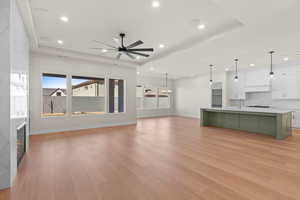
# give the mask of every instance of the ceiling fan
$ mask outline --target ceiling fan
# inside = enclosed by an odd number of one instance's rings
[[[141,53],[139,52],[152,52],[155,50],[152,48],[134,48],[136,47],[143,44],[143,41],[139,40],[127,46],[125,46],[124,42],[125,34],[123,33],[120,34],[120,39],[116,38],[113,38],[113,40],[116,44],[118,46],[114,46],[95,40],[93,41],[99,43],[106,46],[108,48],[90,48],[93,49],[97,49],[102,50],[102,52],[112,51],[117,53],[116,59],[120,59],[120,58],[123,54],[128,56],[129,58],[133,59],[137,59],[138,56],[147,57],[151,56],[149,54]]]

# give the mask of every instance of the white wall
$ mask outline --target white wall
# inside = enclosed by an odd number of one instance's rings
[[[136,123],[136,103],[135,105],[136,97],[136,69],[132,68],[106,64],[103,64],[99,62],[92,62],[64,57],[53,56],[35,53],[31,54],[30,81],[30,100],[31,134],[38,134],[63,131],[68,130],[74,130],[110,126],[132,124]],[[126,113],[111,113],[100,115],[71,116],[70,112],[71,110],[71,98],[67,97],[67,108],[68,114],[63,117],[53,117],[43,118],[41,117],[42,107],[42,96],[41,79],[42,73],[48,73],[65,74],[69,77],[73,76],[71,75],[94,77],[107,77],[124,79],[126,82],[126,101]],[[71,82],[68,82],[68,89],[71,90]]]
[[[175,93],[173,80],[172,79],[168,79],[168,87],[171,88],[172,92],[171,96],[170,97],[170,108],[150,109],[138,109],[137,112],[137,117],[140,118],[156,117],[169,116],[174,114],[174,99]],[[164,86],[165,84],[165,77],[163,81],[163,76],[161,77],[151,77],[143,75],[139,75],[138,77],[137,75],[137,85],[142,85],[147,87],[156,88],[160,88]]]
[[[211,106],[211,89],[209,83],[210,78],[209,75],[204,75],[202,76],[196,76],[198,77],[180,79],[175,81],[176,95],[175,99],[175,103],[176,115],[183,116],[187,117],[200,118],[200,108],[207,107]],[[227,105],[226,94],[226,73],[217,73],[219,74],[214,74],[213,79],[214,82],[222,82],[223,96],[223,102],[222,100],[223,105]]]

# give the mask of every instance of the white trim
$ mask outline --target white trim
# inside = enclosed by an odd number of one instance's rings
[[[107,114],[107,109],[106,111],[107,104],[107,100],[106,98],[108,94],[107,91],[107,85],[106,83],[107,75],[103,74],[104,75],[96,75],[98,74],[90,75],[82,75],[82,73],[77,73],[78,75],[72,73],[71,72],[69,76],[70,80],[70,96],[69,94],[70,101],[69,105],[70,103],[69,117],[73,118],[74,117],[88,116],[92,115],[92,116],[96,115],[100,115],[101,116]],[[72,108],[73,108],[72,102],[73,96],[73,86],[72,82],[73,76],[79,76],[83,78],[93,78],[104,79],[104,113],[98,114],[92,114],[88,113],[84,114],[73,114]]]
[[[96,62],[100,63],[105,64],[115,65],[119,67],[121,66],[124,67],[135,68],[139,66],[138,63],[133,62],[131,61],[117,60],[113,58],[96,55],[81,52],[77,51],[64,49],[51,47],[41,46],[39,48],[33,49],[32,50],[33,53],[44,55],[49,55],[69,58],[82,60],[92,62]]]
[[[127,111],[127,78],[126,78],[123,76],[108,75],[107,78],[107,104],[106,109],[107,107],[107,114],[112,115],[121,114],[125,114]],[[109,111],[109,81],[110,79],[119,80],[123,80],[124,82],[123,86],[124,86],[123,92],[124,98],[123,96],[124,100],[123,105],[124,106],[123,110],[125,111],[121,112],[117,112],[111,113]]]
[[[35,26],[33,18],[32,11],[29,0],[17,0],[17,4],[23,20],[23,23],[27,32],[28,36],[30,39],[30,45],[32,49],[38,48],[38,38],[36,32]]]
[[[175,113],[175,116],[181,117],[185,117],[197,119],[200,119],[200,113],[199,116],[197,115],[182,113]]]
[[[39,114],[40,112],[40,117],[41,119],[58,118],[65,118],[69,117],[68,108],[69,105],[68,100],[68,74],[62,73],[58,73],[52,72],[54,73],[48,72],[40,72],[40,97],[41,101],[40,105],[40,109]],[[62,116],[42,116],[43,114],[43,100],[44,102],[43,95],[43,74],[47,74],[60,75],[67,76],[65,77],[66,81],[66,88],[67,92],[66,97],[66,113]]]
[[[140,114],[142,115],[137,114],[137,119],[152,118],[166,117],[177,116],[173,113],[164,113],[156,114],[158,113],[155,113],[151,114]]]
[[[99,128],[112,127],[120,126],[133,125],[137,124],[137,121],[131,121],[132,122],[115,123],[117,124],[111,123],[102,125],[90,126],[82,126],[79,128],[75,128],[57,129],[53,129],[42,131],[31,131],[31,134],[29,135],[36,135],[52,133],[64,132],[69,131],[73,131],[89,129]]]

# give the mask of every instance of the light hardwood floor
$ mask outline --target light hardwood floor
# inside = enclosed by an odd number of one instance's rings
[[[294,131],[293,136],[283,141],[278,141],[271,137],[255,134],[211,127],[200,127],[198,120],[178,117],[146,119],[139,120],[137,126],[128,126],[67,132],[30,137],[31,147],[21,165],[15,186],[8,190],[0,191],[0,199],[11,200],[151,200],[248,200],[300,200],[300,131]]]

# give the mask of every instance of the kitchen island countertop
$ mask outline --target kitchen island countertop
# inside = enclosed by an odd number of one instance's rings
[[[236,107],[224,107],[220,108],[206,107],[207,108],[202,108],[200,109],[210,110],[223,111],[227,111],[246,112],[266,113],[282,114],[285,113],[294,112],[291,110],[282,109],[268,108],[262,108],[244,107],[240,108]]]

